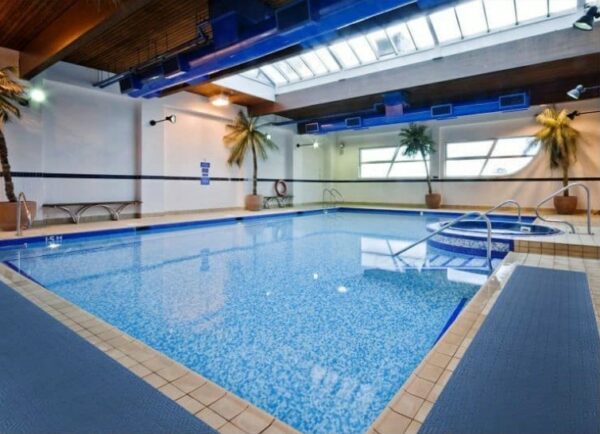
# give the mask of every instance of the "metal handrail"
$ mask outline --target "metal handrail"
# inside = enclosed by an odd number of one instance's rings
[[[488,210],[483,214],[487,215],[500,208],[504,206],[504,205],[511,204],[515,205],[517,207],[518,215],[518,221],[520,222],[522,219],[522,210],[520,205],[516,200],[508,199],[510,200],[506,200],[499,204]]]
[[[22,236],[21,213],[21,204],[24,204],[27,220],[27,228],[31,227],[32,221],[32,216],[27,204],[27,199],[23,191],[18,195],[17,204],[17,210],[16,215],[17,229],[16,236]]]
[[[332,205],[334,205],[335,198],[332,192],[328,188],[324,188],[326,189],[323,189],[322,198],[322,205],[325,206],[327,202],[326,201],[326,194],[328,193],[330,196]]]
[[[326,193],[328,193],[329,194],[331,199],[330,202],[333,207],[337,206],[337,199],[342,200],[340,201],[344,201],[344,197],[343,196],[337,189],[333,188],[325,188],[323,191],[322,199],[322,203],[324,207],[327,202],[326,201]],[[337,194],[337,198],[336,197]]]
[[[340,191],[335,188],[331,188],[329,189],[335,196],[336,194],[339,200],[339,201],[344,202],[344,197]]]
[[[570,188],[575,187],[581,187],[585,190],[586,194],[587,210],[587,231],[589,235],[593,235],[591,228],[591,208],[590,191],[588,187],[584,184],[580,182],[576,182],[567,185],[556,191],[549,196],[544,199],[536,206],[535,211],[537,218],[545,222],[552,223],[558,223],[568,225],[571,229],[572,233],[576,232],[574,225],[569,222],[563,220],[559,220],[547,219],[540,215],[539,211],[541,206],[559,194]]]
[[[487,229],[487,249],[486,249],[488,265],[491,267],[492,238],[491,236],[492,232],[492,226],[490,220],[484,212],[475,211],[464,214],[457,218],[445,224],[439,229],[395,253],[391,256],[396,257],[405,252],[437,235],[457,223],[465,219],[476,215],[485,220]]]

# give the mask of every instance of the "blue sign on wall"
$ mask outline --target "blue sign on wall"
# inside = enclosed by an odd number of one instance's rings
[[[203,185],[210,185],[210,179],[209,175],[210,163],[208,162],[201,162],[200,165],[201,171],[201,175],[200,184]]]

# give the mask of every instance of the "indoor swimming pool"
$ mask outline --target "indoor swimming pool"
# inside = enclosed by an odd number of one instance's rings
[[[348,209],[330,212],[308,212],[260,218],[134,229],[88,236],[52,237],[0,248],[3,261],[60,296],[113,325],[305,433],[352,433],[365,432],[426,354],[455,314],[473,296],[487,275],[484,259],[439,252],[424,242],[398,259],[391,254],[428,234],[427,226],[453,214],[408,212],[374,212]]]

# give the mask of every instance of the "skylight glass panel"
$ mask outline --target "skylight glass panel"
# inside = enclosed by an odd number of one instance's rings
[[[314,51],[310,51],[301,55],[301,57],[313,72],[317,75],[322,75],[328,72],[327,68]]]
[[[421,50],[430,48],[434,46],[434,42],[433,37],[429,28],[426,18],[422,17],[407,22],[407,25],[413,38],[414,42],[416,45],[417,49]]]
[[[350,39],[348,42],[356,55],[357,55],[361,63],[369,63],[377,60],[377,58],[371,47],[369,43],[363,35]]]
[[[242,75],[247,77],[255,79],[259,77],[258,76],[260,72],[258,68],[254,69],[253,69],[243,72]]]
[[[315,53],[327,68],[329,72],[336,72],[340,70],[340,66],[334,58],[328,48],[322,47],[314,51]]]
[[[458,18],[461,32],[465,37],[479,34],[487,32],[488,28],[487,27],[486,18],[481,0],[474,0],[459,5],[455,8]]]
[[[300,77],[292,67],[284,60],[276,63],[274,65],[284,76],[287,80],[291,82],[298,81],[300,80]]]
[[[455,8],[449,8],[430,14],[429,16],[438,40],[441,43],[461,39],[461,33],[454,9]]]
[[[341,41],[333,44],[329,47],[337,59],[341,64],[345,68],[349,68],[357,66],[361,63],[360,62],[346,41]]]
[[[548,13],[547,4],[547,0],[517,0],[517,18],[519,23],[529,20],[546,16]]]
[[[278,86],[283,85],[289,83],[285,78],[274,66],[270,65],[264,65],[260,69],[274,84]]]
[[[399,23],[391,26],[387,28],[387,33],[394,44],[399,53],[405,53],[415,51],[416,49],[407,26],[405,23]]]
[[[366,35],[371,44],[374,48],[378,57],[382,57],[388,55],[394,54],[395,52],[393,45],[389,38],[384,30],[376,30]]]
[[[571,10],[575,10],[577,7],[577,0],[550,0],[550,14],[552,14]]]
[[[304,79],[315,77],[313,73],[310,69],[299,56],[296,56],[291,58],[287,59],[287,61],[294,70]]]
[[[484,5],[489,28],[492,30],[512,26],[516,24],[516,15],[513,0],[484,0]]]

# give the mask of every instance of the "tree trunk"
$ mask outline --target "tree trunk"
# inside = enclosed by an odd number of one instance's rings
[[[11,170],[8,158],[8,151],[6,143],[5,137],[2,130],[0,128],[0,162],[3,176],[4,180],[5,191],[8,201],[13,202],[17,201],[14,191],[14,187],[12,179]]]
[[[563,172],[562,181],[563,187],[566,187],[569,183],[568,170],[568,166],[563,166],[562,168]],[[569,196],[569,192],[570,191],[566,190],[562,193],[565,197]]]
[[[426,173],[426,179],[428,186],[428,190],[429,194],[432,194],[432,188],[428,165],[426,159],[425,153],[421,151],[421,154],[424,162]]]
[[[254,142],[252,142],[251,147],[252,151],[253,163],[253,182],[252,193],[253,195],[257,195],[257,159],[256,150]]]

